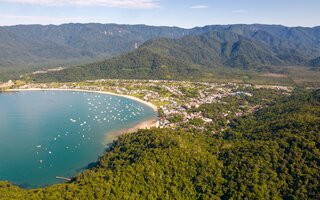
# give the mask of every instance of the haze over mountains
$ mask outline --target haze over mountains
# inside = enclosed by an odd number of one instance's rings
[[[50,78],[62,80],[76,80],[94,78],[158,78],[163,79],[205,76],[210,76],[211,70],[217,68],[234,68],[242,70],[266,70],[271,66],[308,66],[314,69],[320,66],[320,27],[309,28],[297,27],[293,28],[276,25],[217,25],[185,29],[174,27],[159,27],[140,25],[94,24],[65,24],[58,26],[24,25],[18,26],[0,27],[0,66],[25,68],[32,66],[47,66],[51,67],[66,63],[95,61],[108,59],[108,60],[48,74],[41,74],[38,78],[46,79]]]

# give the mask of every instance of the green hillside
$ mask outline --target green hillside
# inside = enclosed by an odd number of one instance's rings
[[[159,129],[145,130],[123,136],[111,146],[101,158],[96,167],[86,171],[75,178],[71,183],[56,185],[41,189],[23,190],[3,181],[0,185],[0,199],[7,199],[319,199],[320,161],[319,144],[320,130],[320,90],[311,92],[297,91],[292,95],[270,103],[268,106],[255,113],[234,120],[224,132],[213,134],[210,129],[203,131],[188,129]]]
[[[320,57],[316,57],[318,58],[313,59],[309,62],[309,66],[313,68],[314,69],[320,69]]]
[[[201,76],[205,77],[210,75],[206,74],[204,69],[203,71],[200,66],[180,59],[176,59],[170,56],[159,54],[161,53],[154,52],[146,48],[142,48],[140,49],[122,56],[116,57],[103,62],[99,62],[88,65],[71,68],[66,69],[55,73],[39,74],[32,76],[32,78],[38,81],[52,82],[55,81],[65,82],[72,81],[78,81],[107,78],[126,79],[130,79],[134,78],[141,79],[193,79],[193,77],[197,78]]]
[[[110,78],[139,79],[177,79],[192,80],[199,79],[209,81],[213,78],[221,78],[221,73],[229,79],[236,78],[242,80],[242,74],[253,76],[260,72],[265,73],[271,72],[288,74],[288,72],[282,71],[283,67],[300,66],[307,66],[310,57],[306,56],[297,49],[292,48],[288,45],[284,46],[285,41],[278,43],[275,36],[269,39],[274,41],[272,44],[265,42],[267,36],[262,37],[260,32],[250,36],[250,34],[241,34],[228,30],[221,30],[217,31],[211,31],[197,35],[191,35],[180,38],[162,38],[152,39],[144,43],[136,50],[126,54],[104,61],[67,69],[62,71],[45,74],[41,74],[30,77],[35,81],[43,82],[54,81],[79,81],[91,79]],[[286,82],[291,82],[289,78]]]
[[[140,25],[92,24],[78,24],[48,25],[44,26],[40,25],[29,25],[7,26],[0,27],[0,67],[9,67],[18,66],[22,68],[37,66],[52,66],[60,64],[66,64],[72,62],[103,58],[107,58],[127,52],[131,51],[135,49],[135,44],[139,45],[151,38],[160,37],[180,37],[187,33],[185,29],[170,27],[159,27]]]
[[[95,22],[88,24],[77,24],[49,25],[28,25],[6,26],[0,26],[0,81],[7,81],[13,78],[18,78],[21,74],[47,68],[66,67],[76,66],[82,64],[86,64],[120,55],[131,51],[144,42],[152,38],[161,37],[176,38],[188,34],[189,31],[185,29],[172,27],[160,27],[141,25],[96,24]]]

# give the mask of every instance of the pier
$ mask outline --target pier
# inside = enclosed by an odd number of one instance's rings
[[[57,179],[68,181],[71,181],[73,179],[64,177],[56,176],[56,180]]]

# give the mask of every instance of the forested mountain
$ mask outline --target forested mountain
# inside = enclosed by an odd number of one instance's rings
[[[316,57],[318,58],[313,59],[309,62],[309,66],[313,68],[314,69],[320,69],[320,57]]]
[[[179,38],[188,35],[197,35],[212,32],[217,34],[214,37],[215,41],[207,41],[214,44],[209,48],[214,49],[216,55],[212,55],[212,59],[216,57],[219,53],[224,55],[233,49],[233,57],[238,57],[228,65],[234,65],[241,64],[241,60],[247,60],[241,56],[237,56],[237,48],[243,48],[243,52],[248,49],[261,51],[256,56],[267,54],[272,61],[271,63],[281,64],[286,63],[295,64],[301,64],[320,55],[320,27],[310,28],[301,28],[303,27],[291,28],[282,26],[268,25],[222,25],[199,27],[191,29],[185,29],[174,27],[158,27],[142,25],[92,24],[77,24],[49,25],[45,26],[39,25],[30,25],[4,26],[0,27],[0,66],[19,66],[23,67],[35,65],[39,66],[76,61],[82,61],[90,59],[107,58],[125,53],[133,50],[147,40],[155,38]],[[186,38],[179,42],[181,49],[189,44],[184,41],[191,38]],[[201,45],[208,42],[204,40],[197,44]],[[278,59],[273,59],[275,53]],[[229,48],[226,53],[224,48]],[[215,60],[215,64],[220,62]],[[248,56],[251,51],[246,54]]]
[[[246,70],[265,70],[272,66],[310,66],[316,64],[315,60],[320,54],[320,27],[309,28],[297,27],[293,28],[275,25],[217,25],[184,29],[176,27],[159,27],[140,25],[94,24],[64,24],[59,26],[53,25],[25,25],[0,27],[0,80],[17,77],[21,74],[35,69],[60,66],[69,67],[77,65],[81,66],[67,71],[51,73],[47,75],[41,75],[35,79],[48,80],[68,80],[80,80],[95,78],[98,74],[97,78],[123,78],[184,79],[188,77],[199,77],[198,75],[210,77],[215,73],[214,69],[218,67],[223,68]],[[74,76],[79,73],[81,77]]]
[[[149,39],[157,37],[164,37],[173,38],[180,37],[186,34],[190,31],[184,29],[171,27],[157,27],[141,25],[128,25],[106,24],[64,24],[59,26],[53,25],[44,26],[40,25],[29,25],[7,26],[0,27],[0,66],[9,67],[14,66],[25,67],[29,67],[33,65],[45,65],[52,66],[58,63],[64,63],[75,61],[84,61],[89,59],[106,58],[134,50],[136,46],[141,44]]]
[[[243,36],[254,41],[260,42],[266,45],[271,47],[274,52],[280,54],[284,54],[290,52],[295,52],[304,55],[308,58],[314,58],[319,56],[320,32],[320,27],[309,28],[299,27],[287,27],[279,25],[263,25],[259,24],[249,25],[243,25],[239,24],[241,25],[207,26],[200,29],[203,30],[207,30],[204,32],[215,31],[223,31],[232,32]],[[291,51],[283,51],[286,49]]]
[[[288,57],[293,57],[291,53],[280,55],[273,51],[271,46],[236,33],[227,31],[211,31],[205,34],[188,36],[178,39],[156,39],[145,43],[142,47],[150,49],[155,52],[173,57],[177,59],[186,60],[192,63],[211,68],[218,66],[228,66],[246,69],[252,67],[261,67],[265,65],[281,65],[292,64],[291,60],[285,59]],[[299,62],[299,64],[305,64],[304,62],[305,57],[301,56],[301,58],[296,59],[292,62]]]
[[[192,129],[162,129],[142,130],[137,133],[121,136],[107,151],[101,158],[97,166],[84,172],[75,178],[71,183],[56,185],[45,188],[29,190],[24,190],[5,182],[0,183],[0,199],[7,199],[165,199],[320,199],[319,143],[320,131],[320,90],[317,91],[297,91],[288,97],[282,98],[268,104],[268,106],[255,113],[235,119],[225,131],[215,134],[209,128],[203,131]]]
[[[130,79],[134,78],[139,79],[172,79],[189,80],[193,77],[197,78],[202,77],[206,77],[205,70],[201,70],[201,66],[190,63],[190,62],[157,53],[145,48],[141,48],[131,53],[110,59],[103,62],[99,62],[83,66],[69,68],[60,71],[33,75],[30,77],[37,82],[53,82],[57,81],[62,82],[78,81],[98,79],[108,78],[121,79]]]
[[[209,77],[214,73],[214,69],[224,67],[234,68],[242,70],[260,70],[265,71],[271,66],[308,66],[309,61],[320,54],[320,28],[288,28],[280,26],[248,25],[234,25],[232,26],[212,26],[192,29],[189,35],[179,38],[158,38],[152,39],[144,43],[136,50],[127,54],[101,62],[75,68],[71,68],[63,71],[46,74],[42,74],[35,77],[37,80],[48,81],[69,81],[99,78],[126,78],[159,79],[183,79],[188,76],[189,79],[203,77]]]

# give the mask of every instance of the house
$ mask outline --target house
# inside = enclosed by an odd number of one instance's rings
[[[0,83],[0,88],[3,88],[10,87],[14,85],[13,81],[9,80],[9,81],[4,83]]]

